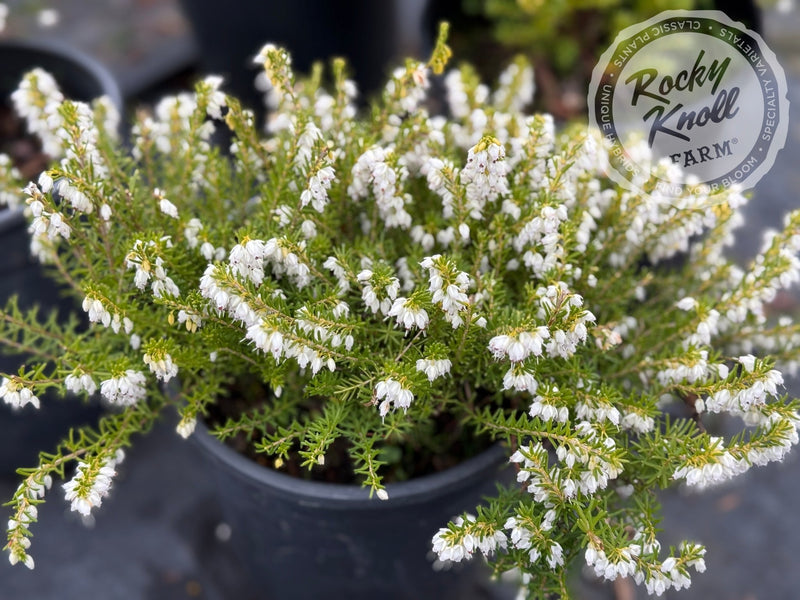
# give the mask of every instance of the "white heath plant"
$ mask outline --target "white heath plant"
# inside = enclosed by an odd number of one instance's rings
[[[334,60],[328,89],[320,67],[305,79],[295,77],[287,51],[267,44],[257,56],[271,84],[267,127],[224,91],[224,82],[214,76],[136,116],[127,145],[116,140],[107,105],[89,106],[63,99],[36,105],[53,91],[35,74],[25,80],[21,109],[63,157],[20,195],[30,219],[31,249],[83,306],[79,318],[65,321],[19,310],[12,300],[0,314],[0,342],[31,357],[17,372],[2,374],[2,400],[33,413],[52,387],[72,401],[98,396],[109,408],[98,425],[74,431],[56,448],[42,452],[38,465],[18,470],[22,481],[10,503],[8,559],[33,567],[30,541],[40,502],[63,495],[75,511],[89,515],[111,490],[125,447],[169,410],[179,411],[178,434],[187,438],[204,418],[215,436],[246,438],[277,467],[293,460],[308,469],[321,469],[332,452],[341,450],[356,481],[374,491],[375,502],[393,501],[384,484],[417,456],[447,452],[454,439],[504,443],[516,478],[487,503],[430,533],[440,563],[484,556],[497,574],[517,568],[525,597],[568,596],[567,570],[582,562],[606,580],[629,576],[653,594],[689,586],[692,572],[704,570],[704,547],[693,540],[668,549],[660,545],[658,489],[678,485],[702,489],[783,457],[797,441],[797,404],[782,395],[782,370],[796,370],[800,329],[787,319],[770,321],[764,307],[777,293],[799,279],[800,213],[789,214],[784,231],[769,234],[759,255],[744,269],[724,258],[746,198],[732,188],[710,199],[688,194],[677,200],[622,189],[605,175],[609,155],[597,135],[575,126],[558,131],[549,115],[525,113],[533,91],[531,67],[518,59],[492,91],[466,66],[443,75],[449,55],[443,30],[430,62],[409,61],[395,70],[371,109],[360,114],[342,61]],[[713,436],[711,416],[723,414],[742,425],[736,437]],[[432,113],[431,91],[440,78],[445,102],[442,115]],[[221,404],[244,401],[243,409],[214,418]]]

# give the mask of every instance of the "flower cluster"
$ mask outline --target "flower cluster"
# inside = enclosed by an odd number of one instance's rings
[[[124,372],[105,380],[101,382],[100,391],[103,397],[111,403],[123,406],[127,406],[135,404],[146,396],[147,392],[146,383],[146,377],[142,372],[127,368]]]
[[[426,257],[419,265],[428,271],[429,286],[428,290],[431,294],[431,299],[434,304],[439,304],[444,314],[444,318],[451,324],[454,329],[460,326],[465,322],[461,313],[469,310],[469,299],[466,293],[471,283],[469,274],[463,271],[458,271],[454,264],[440,255]]]
[[[97,385],[91,375],[80,370],[76,370],[75,372],[71,373],[65,378],[64,383],[65,386],[68,391],[74,394],[78,394],[85,391],[90,396],[94,394],[97,390]]]
[[[121,317],[114,306],[114,311],[113,315],[106,306],[110,303],[98,293],[90,291],[83,300],[82,307],[87,314],[89,321],[93,323],[100,323],[105,327],[110,327],[117,334],[121,329],[127,334],[131,334],[133,327],[133,322],[127,317]]]
[[[61,157],[63,149],[58,127],[52,127],[52,120],[62,121],[57,111],[58,106],[63,102],[64,97],[56,81],[49,73],[42,69],[34,69],[24,78],[19,87],[11,96],[17,114],[25,120],[28,130],[41,140],[43,152],[52,157]]]
[[[18,500],[14,516],[8,520],[9,554],[9,563],[14,565],[20,562],[30,569],[34,568],[35,562],[33,558],[27,551],[30,546],[30,540],[26,535],[26,531],[29,525],[37,520],[38,514],[37,504],[41,502],[47,491],[51,489],[53,480],[51,475],[39,475],[37,476],[28,476],[24,482],[17,489]]]
[[[153,374],[160,380],[166,382],[177,375],[178,371],[178,367],[173,361],[171,355],[165,352],[154,352],[153,354],[147,353],[143,354],[143,360],[148,366]]]
[[[71,503],[71,510],[75,511],[86,517],[90,515],[93,508],[99,507],[109,492],[113,478],[116,474],[115,466],[123,461],[124,457],[122,450],[118,450],[113,457],[107,458],[101,462],[92,464],[85,462],[79,462],[76,468],[76,473],[70,481],[63,485],[66,500]]]
[[[414,397],[412,392],[399,381],[391,377],[378,382],[375,387],[375,400],[378,404],[381,417],[384,417],[391,410],[401,408],[406,412],[410,406]]]
[[[407,229],[411,223],[411,215],[404,209],[407,199],[405,195],[398,194],[398,179],[401,183],[407,176],[407,171],[401,167],[399,169],[392,165],[393,152],[391,148],[372,147],[359,157],[352,171],[353,181],[348,189],[349,194],[354,198],[366,197],[370,193],[374,196],[376,205],[386,227],[391,228],[397,227]]]
[[[584,560],[598,577],[612,581],[619,577],[632,577],[637,584],[644,584],[648,594],[659,596],[671,588],[678,590],[690,587],[691,581],[687,569],[692,568],[701,573],[705,571],[705,549],[695,544],[685,542],[681,545],[678,555],[671,555],[662,561],[648,562],[645,557],[658,553],[661,544],[656,539],[649,543],[643,530],[638,530],[634,536],[631,544],[615,550],[613,555],[607,554],[605,550],[590,542],[584,554]]]
[[[180,296],[180,290],[173,280],[167,274],[164,260],[161,256],[154,254],[162,243],[167,248],[171,247],[171,240],[167,236],[158,242],[151,240],[146,243],[138,239],[135,242],[133,248],[126,258],[126,265],[128,269],[135,269],[134,284],[139,290],[143,290],[151,282],[151,290],[155,298],[160,298],[165,295],[176,297]]]
[[[748,266],[724,258],[745,199],[738,189],[723,190],[712,199],[689,193],[670,203],[657,193],[656,181],[641,181],[641,194],[622,189],[604,174],[613,157],[597,133],[569,127],[557,133],[552,116],[525,114],[533,89],[531,66],[520,60],[501,75],[496,90],[480,82],[469,66],[444,75],[449,115],[433,114],[427,95],[449,54],[441,38],[429,63],[410,61],[396,71],[371,110],[358,117],[355,90],[341,61],[334,61],[332,77],[296,78],[287,51],[268,44],[257,57],[269,82],[270,118],[264,130],[251,111],[224,93],[224,81],[214,76],[137,114],[126,145],[116,139],[116,125],[100,105],[91,109],[54,95],[49,78],[28,76],[17,95],[32,131],[60,147],[61,160],[21,193],[31,224],[33,250],[82,304],[78,323],[20,310],[13,301],[0,311],[0,343],[31,358],[14,373],[1,373],[0,397],[23,412],[46,401],[49,388],[104,399],[109,409],[97,426],[87,426],[28,471],[12,500],[7,549],[11,560],[32,566],[29,536],[44,489],[53,478],[75,468],[66,499],[82,514],[100,505],[119,466],[115,452],[167,410],[179,412],[178,435],[190,437],[204,417],[213,433],[253,440],[278,468],[299,462],[324,470],[328,454],[341,450],[376,497],[390,502],[385,479],[417,462],[453,444],[475,449],[489,439],[505,444],[514,476],[496,497],[443,527],[431,541],[441,564],[483,554],[496,572],[521,570],[526,595],[560,594],[566,575],[581,558],[601,578],[631,577],[653,594],[688,586],[690,569],[703,570],[703,547],[687,543],[667,553],[655,537],[659,516],[652,491],[669,484],[702,488],[784,457],[798,441],[798,403],[783,396],[783,365],[800,365],[800,327],[785,318],[774,323],[767,304],[800,276],[800,211],[791,214]],[[709,412],[726,419],[742,435],[718,436]],[[237,411],[215,410],[233,397]],[[231,414],[223,426],[212,415]],[[403,468],[388,467],[399,456]]]
[[[400,285],[397,277],[389,276],[385,269],[380,272],[374,272],[369,269],[364,269],[357,276],[357,280],[362,284],[362,299],[365,304],[373,314],[380,312],[382,314],[392,316],[398,316],[391,314],[396,300]],[[399,312],[399,307],[396,312]]]
[[[442,528],[433,536],[433,550],[437,555],[440,561],[447,561],[458,562],[471,558],[475,551],[480,550],[486,558],[494,553],[507,547],[508,538],[501,529],[493,530],[481,522],[477,522],[475,516],[466,513],[463,517],[454,518],[451,528]]]
[[[443,359],[418,359],[416,363],[416,370],[425,374],[429,381],[432,381],[447,374],[450,370],[452,363],[449,359],[445,358]]]
[[[549,535],[557,514],[552,509],[547,511],[540,520],[519,514],[508,518],[504,526],[510,533],[509,537],[513,546],[519,550],[527,551],[529,559],[532,564],[544,557],[549,568],[554,570],[564,564],[563,547]]]
[[[33,393],[30,388],[16,378],[3,377],[0,387],[0,395],[5,403],[13,408],[18,409],[30,404],[35,408],[40,408],[40,401]]]
[[[412,298],[399,297],[394,300],[390,309],[386,314],[391,317],[395,317],[398,324],[402,325],[407,331],[414,327],[422,330],[426,328],[429,322],[429,317],[427,311],[417,302]]]

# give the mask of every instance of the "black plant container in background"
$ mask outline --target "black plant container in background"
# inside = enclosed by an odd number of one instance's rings
[[[117,82],[109,70],[95,59],[77,49],[61,43],[23,40],[0,40],[0,58],[2,58],[2,68],[0,72],[0,93],[6,102],[10,93],[16,89],[24,73],[38,66],[49,72],[57,81],[66,97],[83,101],[89,101],[102,95],[107,95],[118,108],[122,109],[123,100]]]
[[[483,497],[495,493],[497,481],[509,478],[505,449],[498,445],[450,469],[400,483],[387,485],[389,500],[370,499],[368,491],[360,486],[305,481],[261,466],[223,444],[199,426],[193,438],[209,462],[209,471],[216,480],[223,513],[232,528],[231,541],[260,598],[291,600],[338,598],[349,600],[461,600],[488,597],[486,569],[479,556],[444,572],[432,569],[431,540],[437,530],[463,511],[472,511]]]
[[[266,2],[259,0],[235,0],[224,3],[214,0],[181,0],[184,16],[191,24],[198,47],[201,72],[222,75],[225,80],[224,89],[241,99],[246,106],[261,112],[263,105],[261,94],[255,90],[253,82],[258,71],[252,59],[267,42],[287,47],[291,54],[293,71],[308,74],[314,61],[321,61],[327,66],[331,57],[338,56],[346,57],[362,98],[367,97],[379,90],[388,72],[402,57],[403,50],[399,46],[395,0],[291,0],[284,2]]]
[[[113,75],[94,59],[70,47],[51,43],[5,40],[0,42],[0,102],[11,104],[10,95],[18,86],[24,74],[37,66],[54,76],[66,98],[88,101],[103,95],[107,95],[121,112],[123,107],[122,97]],[[98,405],[84,406],[75,398],[62,399],[53,393],[40,398],[42,406],[38,411],[29,405],[16,412],[0,401],[0,477],[12,476],[17,467],[34,465],[39,451],[52,449],[71,427],[95,420],[99,413]],[[46,275],[45,271],[29,253],[30,242],[23,208],[0,208],[0,308],[13,295],[17,296],[21,308],[27,309],[37,305],[45,312],[56,310],[63,315],[71,309],[81,309],[76,303],[67,299],[63,290]],[[0,346],[0,372],[15,373],[26,357],[5,353]]]

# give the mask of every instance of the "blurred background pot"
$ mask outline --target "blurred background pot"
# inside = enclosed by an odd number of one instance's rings
[[[255,0],[239,0],[234,7],[222,8],[216,0],[180,0],[184,15],[191,25],[198,46],[200,71],[222,75],[225,80],[225,90],[240,98],[246,106],[263,111],[263,100],[253,83],[258,70],[252,59],[267,42],[286,47],[291,53],[293,71],[308,74],[314,61],[321,61],[327,66],[331,57],[339,56],[345,57],[362,98],[379,90],[389,70],[406,51],[400,47],[399,11],[408,9],[394,0],[294,0],[278,3]],[[419,4],[417,0],[405,0],[409,6]]]
[[[285,600],[336,597],[351,600],[444,600],[487,597],[485,565],[479,557],[442,572],[432,568],[431,539],[441,526],[464,511],[472,511],[484,496],[496,492],[496,482],[510,475],[505,449],[498,444],[448,470],[387,486],[389,500],[370,499],[368,490],[359,486],[305,481],[260,465],[215,439],[199,423],[193,438],[207,459],[217,485],[224,514],[232,529],[231,541],[261,597]]]
[[[0,43],[0,105],[11,106],[10,94],[17,88],[24,74],[37,66],[53,74],[66,98],[87,101],[106,94],[121,113],[123,106],[122,96],[113,75],[94,59],[70,47],[53,43],[4,40]],[[29,407],[15,411],[0,401],[0,477],[12,476],[16,468],[35,464],[39,451],[52,449],[71,427],[96,419],[100,407],[82,405],[75,399],[64,400],[51,393],[41,398],[41,409],[37,411]],[[30,255],[27,225],[22,206],[14,209],[0,207],[0,249],[2,253],[0,264],[0,308],[13,294],[18,297],[19,306],[24,310],[38,305],[43,312],[58,310],[62,315],[72,308],[79,308],[45,273],[43,267]],[[0,372],[15,373],[26,357],[0,353]],[[6,129],[0,142],[3,153],[20,140],[9,139],[10,133]],[[39,174],[25,174],[33,178]],[[46,166],[46,157],[41,163]]]

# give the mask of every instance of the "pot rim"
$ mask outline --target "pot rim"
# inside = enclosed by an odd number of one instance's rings
[[[297,498],[299,503],[318,504],[322,501],[329,508],[337,506],[379,510],[392,509],[402,505],[430,502],[432,498],[454,493],[468,486],[475,478],[484,477],[496,478],[496,474],[506,461],[506,450],[501,442],[496,443],[486,450],[446,470],[418,477],[407,481],[388,483],[385,487],[389,497],[388,501],[381,501],[374,496],[370,498],[369,490],[359,485],[319,482],[303,480],[258,464],[215,438],[204,423],[198,420],[195,432],[191,437],[217,460],[230,468],[239,476],[283,494]]]
[[[104,96],[106,94],[122,114],[124,105],[122,93],[115,77],[107,67],[91,55],[71,45],[54,40],[35,40],[14,38],[0,39],[0,50],[17,48],[33,52],[37,52],[63,58],[81,67],[97,80]]]

